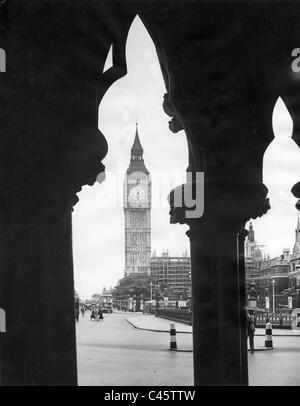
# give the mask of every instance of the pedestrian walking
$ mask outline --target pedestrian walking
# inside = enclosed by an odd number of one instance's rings
[[[104,320],[103,316],[103,312],[102,309],[99,309],[99,320],[102,321]]]
[[[95,321],[95,317],[96,317],[95,313],[95,309],[92,309],[90,319],[91,321]]]
[[[247,334],[249,339],[249,343],[251,352],[252,355],[254,352],[254,335],[255,331],[254,320],[254,313],[252,309],[248,310],[247,321]]]

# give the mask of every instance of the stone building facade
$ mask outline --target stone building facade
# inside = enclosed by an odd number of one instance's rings
[[[245,259],[246,281],[246,288],[251,282],[255,282],[258,295],[257,304],[259,308],[265,308],[266,297],[270,297],[270,302],[272,307],[273,292],[275,296],[275,308],[282,309],[288,306],[288,297],[292,297],[292,308],[298,307],[300,287],[300,220],[298,219],[295,231],[295,243],[291,254],[289,248],[284,248],[281,255],[270,259],[269,257],[263,256],[255,241],[254,234],[254,230],[252,224],[250,223],[248,238],[245,244]]]
[[[191,288],[191,263],[189,255],[177,256],[169,256],[168,252],[163,252],[161,256],[151,256],[151,278],[155,284],[159,284],[167,293],[169,299],[179,300],[181,296],[184,299],[190,296]]]
[[[273,300],[273,292],[275,296],[275,308],[279,309],[287,306],[288,298],[289,294],[288,290],[289,286],[290,252],[289,249],[283,249],[283,253],[279,256],[274,258],[263,261],[261,264],[260,276],[255,280],[259,288],[260,296],[260,305],[263,309],[265,306],[265,298],[266,296],[270,297],[271,303]],[[274,291],[273,288],[273,283],[274,285]]]
[[[295,231],[295,242],[292,253],[290,257],[290,263],[289,284],[290,292],[292,297],[293,303],[293,307],[300,307],[300,220],[298,217],[297,225]]]

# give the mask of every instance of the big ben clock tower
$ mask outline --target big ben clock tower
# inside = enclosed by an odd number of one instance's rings
[[[145,273],[150,274],[151,240],[151,184],[150,175],[144,163],[143,156],[143,149],[139,137],[137,124],[134,142],[131,151],[131,155],[130,164],[127,170],[124,181],[124,188],[123,201],[125,220],[125,275],[136,273]]]

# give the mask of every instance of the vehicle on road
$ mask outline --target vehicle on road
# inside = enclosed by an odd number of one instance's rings
[[[108,291],[104,291],[100,294],[93,294],[92,298],[91,300],[87,300],[85,301],[85,305],[86,309],[91,310],[94,308],[97,309],[101,309],[103,313],[112,313],[113,311],[113,299],[112,294]]]
[[[143,307],[143,313],[150,313],[150,314],[154,312],[155,312],[156,306],[156,300],[147,300],[149,301],[145,301]]]
[[[99,307],[102,309],[103,313],[112,313],[113,309],[113,298],[111,293],[109,292],[101,292],[103,293],[99,295]]]

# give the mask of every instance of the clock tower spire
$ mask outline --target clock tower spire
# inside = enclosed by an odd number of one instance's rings
[[[146,173],[144,174],[149,174],[149,173],[145,165],[143,157],[143,151],[144,153],[140,140],[138,130],[138,125],[136,122],[136,129],[134,141],[131,150],[131,156],[129,168],[127,170],[127,174],[128,174],[139,171]]]
[[[131,158],[134,159],[142,159],[143,153],[143,149],[139,138],[138,129],[138,123],[136,123],[136,130],[134,142],[131,151]]]
[[[151,181],[149,172],[145,165],[143,157],[143,148],[140,141],[137,122],[135,136],[131,151],[130,163],[125,175],[124,184],[123,204],[125,220],[125,275],[136,273],[143,273],[150,274],[151,240]]]

